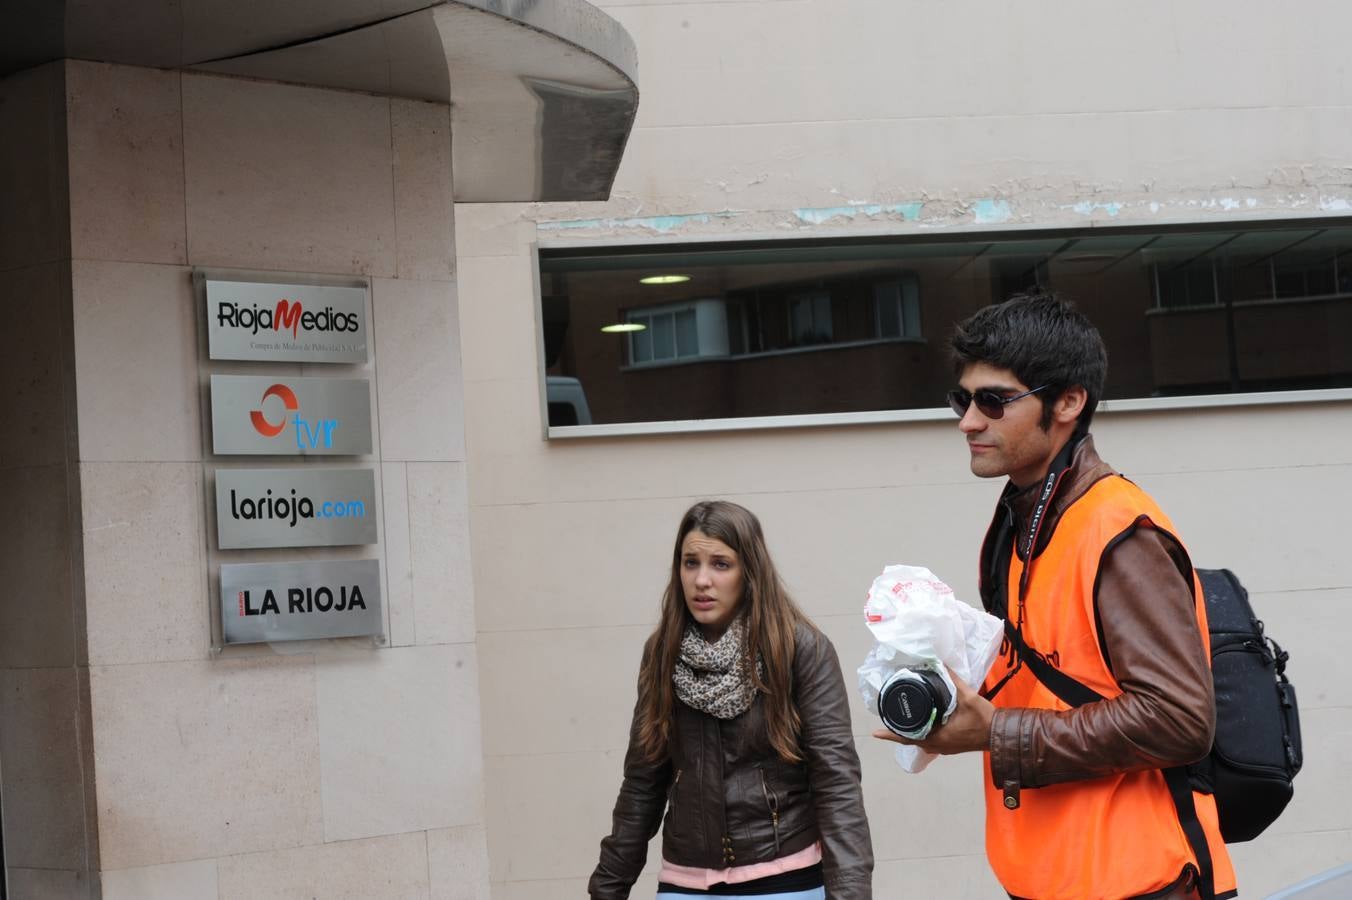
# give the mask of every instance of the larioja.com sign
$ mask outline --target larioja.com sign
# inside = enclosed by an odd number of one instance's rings
[[[223,564],[220,571],[222,636],[225,644],[235,644],[376,635],[383,634],[379,562],[373,559],[259,564]]]
[[[342,469],[311,467],[298,467],[283,469],[249,469],[217,468],[215,474],[217,545],[222,549],[358,545],[377,543],[375,484],[373,469]]]

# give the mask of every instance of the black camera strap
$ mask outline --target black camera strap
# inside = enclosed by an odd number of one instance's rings
[[[1019,579],[1016,618],[1011,626],[1009,611],[1008,585],[1014,527],[1013,519],[1007,515],[997,528],[991,556],[983,561],[983,574],[990,579],[994,600],[991,611],[1003,620],[1007,646],[1001,646],[1001,656],[1011,646],[1022,651],[1013,654],[1013,666],[991,689],[980,692],[988,699],[992,698],[1018,673],[1026,658],[1041,657],[1029,648],[1022,635],[1027,591],[1032,567],[1047,510],[1078,446],[1086,436],[1077,434],[1067,441],[1054,458],[1045,477],[1023,538],[1020,555],[1024,563]],[[1001,503],[1008,501],[1008,493]]]

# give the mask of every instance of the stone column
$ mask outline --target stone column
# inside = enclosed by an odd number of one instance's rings
[[[7,857],[15,897],[206,898],[313,895],[487,897],[477,656],[470,572],[448,105],[229,77],[66,60],[0,82],[0,132],[27,136],[0,149],[0,266],[5,316],[22,327],[0,329],[6,431],[0,439],[0,495],[13,505],[0,524],[6,590],[0,600],[0,675],[4,701],[0,749]],[[385,645],[352,640],[212,650],[209,600],[222,558],[209,541],[212,466],[201,314],[190,275],[198,267],[291,277],[311,274],[370,279],[375,452],[360,463],[376,467],[380,500],[380,544],[337,554],[380,558],[389,615]],[[257,560],[304,557],[305,551],[258,551]]]

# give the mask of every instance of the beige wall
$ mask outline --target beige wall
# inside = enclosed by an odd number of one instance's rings
[[[1352,209],[1345,136],[1352,132],[1352,79],[1338,44],[1352,14],[1332,0],[1285,7],[1224,3],[954,5],[888,0],[761,0],[757,2],[613,2],[599,3],[635,37],[642,62],[640,116],[609,204],[457,208],[466,398],[466,428],[484,731],[488,835],[494,900],[550,900],[581,895],[616,794],[641,642],[654,620],[677,516],[694,498],[731,497],[756,510],[795,595],[835,641],[848,670],[870,643],[858,611],[867,583],[885,562],[924,564],[974,599],[976,548],[999,487],[971,478],[953,423],[543,441],[531,242],[828,234],[1036,225],[1076,226],[1323,215]],[[1260,840],[1233,848],[1245,896],[1257,896],[1350,858],[1352,774],[1333,760],[1352,733],[1352,699],[1338,675],[1352,591],[1339,498],[1352,491],[1352,401],[1300,405],[1102,414],[1096,430],[1104,456],[1159,497],[1202,566],[1232,566],[1251,589],[1260,615],[1292,654],[1308,757],[1291,809]],[[858,705],[854,715],[878,860],[878,896],[991,897],[999,891],[984,862],[978,760],[944,760],[919,777],[901,774]],[[634,896],[652,893],[652,866]]]
[[[24,346],[5,328],[5,392],[31,390],[12,412],[28,424],[44,412],[61,427],[9,435],[0,474],[24,517],[6,516],[5,553],[25,555],[19,582],[33,597],[6,597],[6,740],[23,735],[15,760],[50,752],[47,793],[88,791],[91,854],[104,898],[485,897],[488,891],[481,773],[478,661],[470,572],[448,110],[447,106],[236,79],[70,61],[12,77],[5,88],[47,79],[54,139],[30,153],[69,168],[69,216],[42,248],[5,246],[5,260],[54,261],[5,275],[31,287],[4,300],[37,339]],[[371,285],[372,361],[361,373],[373,381],[374,454],[381,508],[379,545],[326,554],[381,558],[388,615],[388,643],[352,640],[211,650],[210,594],[221,563],[315,555],[307,552],[216,552],[211,544],[207,370],[191,271],[194,267],[366,277]],[[84,827],[84,818],[43,814],[5,783],[6,847],[12,866],[39,866],[43,897],[88,897],[90,881],[79,860],[45,856],[28,862],[29,829]],[[75,624],[21,621],[43,591],[75,610]],[[251,371],[247,365],[212,364],[213,371]],[[7,179],[27,158],[0,166]],[[12,744],[0,759],[9,777]]]

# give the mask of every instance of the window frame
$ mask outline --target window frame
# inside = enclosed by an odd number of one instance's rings
[[[538,236],[530,247],[538,355],[536,370],[540,388],[542,436],[548,440],[729,432],[953,421],[953,414],[947,407],[690,420],[672,420],[549,427],[544,402],[545,376],[542,328],[541,253],[622,251],[647,252],[660,248],[743,250],[760,246],[779,248],[890,243],[902,244],[968,242],[987,236],[991,241],[1096,236],[1139,233],[1160,234],[1292,228],[1303,225],[1323,228],[1352,226],[1352,217],[1334,214],[1233,220],[1190,220],[1165,223],[1137,222],[1074,228],[1037,225],[1011,225],[994,228],[984,225],[949,226],[942,232],[891,230],[844,235],[821,233],[790,237],[779,234],[743,234],[732,237],[710,234],[671,236],[613,236],[583,239]],[[1352,402],[1351,387],[1130,398],[1099,401],[1096,416],[1196,409],[1219,409]],[[761,353],[816,352],[875,341],[812,345]],[[760,353],[672,360],[651,365],[682,365],[691,362],[746,358]],[[1236,301],[1236,306],[1300,302],[1304,297]],[[1159,307],[1157,289],[1148,312],[1159,314],[1196,307]],[[926,340],[904,337],[879,338],[876,342]]]
[[[695,353],[682,355],[678,333],[677,316],[683,313],[698,316],[695,302],[682,302],[648,307],[638,307],[625,310],[625,323],[633,323],[643,318],[648,321],[642,331],[629,333],[627,344],[628,366],[636,368],[669,365],[704,358],[700,353],[698,323],[695,328]],[[658,317],[671,317],[671,356],[657,356],[655,344],[652,339],[656,331],[651,322]],[[637,360],[634,350],[640,334],[646,334],[653,351],[647,360]]]

